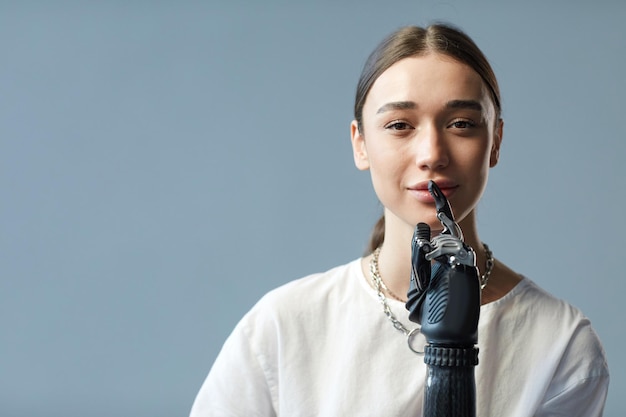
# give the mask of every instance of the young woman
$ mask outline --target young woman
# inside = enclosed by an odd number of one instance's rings
[[[242,319],[224,345],[193,405],[191,416],[417,416],[421,414],[426,364],[410,347],[416,341],[406,337],[417,325],[409,321],[405,305],[411,266],[411,240],[416,223],[427,222],[435,235],[442,229],[426,184],[434,179],[448,199],[467,242],[474,250],[484,286],[478,332],[479,364],[476,368],[477,416],[601,416],[609,381],[604,351],[588,320],[577,309],[555,298],[493,258],[490,249],[479,239],[475,210],[487,182],[489,169],[497,164],[503,131],[498,84],[489,63],[471,39],[459,30],[442,24],[425,28],[405,27],[390,35],[369,56],[358,84],[351,133],[356,168],[370,171],[374,188],[385,213],[374,229],[369,255],[332,270],[299,279],[270,292]]]

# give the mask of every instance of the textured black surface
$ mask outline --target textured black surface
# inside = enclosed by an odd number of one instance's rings
[[[428,370],[427,385],[426,384],[424,403],[424,417],[476,417],[474,366],[464,367],[443,367],[430,365]]]

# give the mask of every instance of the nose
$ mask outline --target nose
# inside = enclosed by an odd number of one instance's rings
[[[438,170],[446,167],[449,163],[449,153],[442,134],[436,127],[432,125],[421,128],[416,137],[416,163],[420,169],[427,170]]]

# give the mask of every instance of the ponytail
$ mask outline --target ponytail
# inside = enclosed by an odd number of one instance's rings
[[[375,225],[371,233],[369,242],[367,248],[366,255],[370,254],[376,249],[381,246],[384,240],[385,230],[385,219],[383,214],[378,220]]]

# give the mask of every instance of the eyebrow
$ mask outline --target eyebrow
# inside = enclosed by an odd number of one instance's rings
[[[384,112],[394,110],[400,110],[413,109],[417,107],[416,103],[411,101],[401,101],[397,102],[393,102],[387,103],[382,106],[378,109],[377,114],[383,113]]]
[[[464,109],[475,110],[481,112],[484,110],[480,102],[473,100],[452,100],[446,103],[446,108],[459,109]]]

